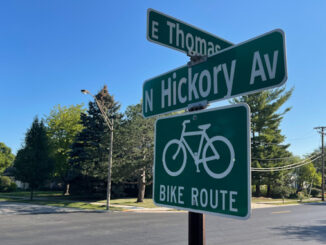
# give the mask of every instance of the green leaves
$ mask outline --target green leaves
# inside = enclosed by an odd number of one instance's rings
[[[84,127],[81,122],[81,113],[84,113],[83,105],[69,106],[69,107],[57,105],[51,110],[50,115],[46,119],[47,127],[47,133],[51,140],[51,142],[54,148],[55,164],[55,169],[54,176],[59,178],[65,182],[68,177],[68,171],[71,169],[69,163],[69,154],[72,145],[78,133],[80,133]]]
[[[14,160],[14,156],[11,152],[11,149],[4,144],[5,143],[0,142],[0,174],[2,174],[6,169],[7,168],[11,166]]]

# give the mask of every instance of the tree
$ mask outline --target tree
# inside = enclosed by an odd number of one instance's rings
[[[287,149],[290,145],[284,145],[285,136],[282,135],[279,127],[285,113],[289,111],[291,108],[286,108],[280,113],[278,112],[281,107],[288,100],[292,94],[293,90],[285,91],[285,87],[269,90],[258,93],[238,98],[232,100],[231,103],[237,103],[242,102],[246,103],[250,106],[251,114],[251,138],[252,146],[251,144],[252,167],[258,168],[267,167],[272,167],[286,165],[286,161],[279,160],[276,165],[274,161],[269,161],[265,159],[283,158],[290,157],[291,153]],[[268,195],[271,191],[271,186],[274,181],[279,178],[279,172],[262,174],[261,172],[253,172],[252,176],[253,184],[256,185],[256,196],[260,196],[260,185],[265,183],[268,187]]]
[[[296,170],[297,180],[297,192],[301,191],[304,189],[305,185],[307,189],[311,189],[313,185],[320,186],[321,184],[321,173],[317,173],[316,169],[311,161],[309,162],[311,163],[302,166],[300,167]]]
[[[55,166],[54,173],[54,177],[57,178],[64,183],[65,187],[64,191],[65,195],[69,195],[69,184],[71,176],[72,167],[69,163],[69,159],[70,157],[69,153],[74,142],[77,134],[81,132],[83,128],[80,117],[82,113],[86,110],[82,109],[83,105],[79,105],[67,107],[58,105],[51,110],[50,115],[46,118],[46,122],[48,127],[48,134],[54,147]]]
[[[125,113],[125,117],[117,129],[117,136],[115,136],[117,144],[115,151],[115,155],[116,163],[113,176],[116,182],[133,183],[134,180],[137,180],[138,190],[138,195],[137,202],[143,202],[146,185],[152,184],[152,173],[154,145],[154,128],[155,118],[144,119],[142,115],[142,108],[141,104],[130,106],[128,106]]]
[[[293,189],[291,186],[292,182],[292,175],[287,173],[283,174],[285,173],[282,171],[280,173],[280,178],[275,180],[275,181],[273,184],[273,191],[274,195],[279,195],[281,196],[283,200],[283,205],[285,201],[285,197],[287,197],[292,193]]]
[[[0,142],[0,174],[2,174],[7,168],[11,166],[14,160],[14,156],[11,152],[11,149],[4,144],[5,143]]]
[[[320,187],[322,184],[322,164],[323,166],[322,161],[323,158],[321,157],[318,158],[320,159],[313,161],[313,162],[315,169],[316,167],[316,171],[318,175],[319,177],[320,175]],[[314,157],[322,154],[322,147],[318,147],[320,148],[314,150],[311,154],[308,155],[309,158],[314,158]],[[324,154],[326,151],[326,147],[324,147]],[[324,167],[325,166],[325,162],[324,161]],[[324,160],[325,161],[325,158],[326,159],[324,156]],[[324,182],[325,184],[325,179]]]
[[[81,122],[84,128],[77,136],[70,153],[70,163],[73,165],[74,183],[71,187],[73,193],[90,194],[100,193],[101,195],[105,193],[108,173],[108,163],[110,140],[109,134],[110,130],[104,120],[100,110],[95,102],[90,102],[88,112],[81,114]],[[97,100],[101,103],[105,113],[110,119],[119,118],[120,114],[118,112],[120,107],[119,103],[114,100],[114,97],[109,94],[106,86],[104,86],[102,90],[96,95]]]
[[[49,138],[48,138],[45,125],[44,125],[43,121],[39,121],[38,118],[35,118],[30,129],[28,129],[26,134],[23,148],[18,151],[14,164],[15,171],[14,172],[15,178],[23,182],[28,183],[31,191],[30,199],[33,200],[33,191],[43,185],[46,180],[48,180],[54,168],[54,160]]]

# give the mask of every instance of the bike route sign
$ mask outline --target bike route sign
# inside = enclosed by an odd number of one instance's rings
[[[185,23],[170,16],[164,14],[152,9],[148,9],[147,14],[147,39],[152,42],[177,50],[185,53],[191,55],[200,55],[202,56],[215,54],[221,50],[225,48],[229,47],[233,45],[232,43],[189,24]]]
[[[189,104],[205,101],[210,102],[227,99],[238,96],[245,95],[280,86],[284,84],[287,78],[285,39],[283,31],[278,29],[234,46],[224,49],[216,54],[207,58],[207,61],[191,66],[187,65],[168,72],[164,74],[145,81],[143,85],[143,116],[147,117],[187,108]]]
[[[206,213],[245,219],[250,217],[251,209],[251,198],[250,183],[251,179],[250,162],[250,113],[248,104],[237,104],[230,106],[161,118],[156,121],[155,134],[154,181],[153,190],[153,200],[156,205],[176,208],[201,213]]]

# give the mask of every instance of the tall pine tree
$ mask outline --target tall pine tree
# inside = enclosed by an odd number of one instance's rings
[[[251,157],[252,155],[251,166],[257,168],[262,168],[286,165],[286,161],[279,160],[281,161],[267,160],[270,159],[290,157],[291,153],[286,149],[290,146],[284,144],[285,136],[281,134],[280,125],[284,115],[286,113],[292,108],[288,107],[281,112],[278,112],[285,102],[289,99],[292,94],[293,90],[285,91],[285,87],[269,90],[258,93],[233,99],[230,103],[237,103],[242,102],[246,103],[250,106],[251,114]],[[271,194],[271,187],[275,179],[279,178],[279,172],[269,172],[265,173],[259,172],[252,172],[252,181],[256,188],[255,196],[260,196],[261,192],[259,187],[263,184],[266,184],[268,188],[267,196]]]
[[[47,179],[48,181],[54,168],[54,162],[53,153],[47,133],[43,121],[39,121],[37,117],[33,122],[31,128],[27,131],[23,148],[19,150],[15,159],[14,164],[14,172],[15,178],[23,182],[28,183],[31,191],[31,201],[33,198],[33,191],[42,186]]]
[[[146,185],[152,184],[152,173],[154,145],[154,125],[156,118],[145,119],[142,115],[142,108],[141,104],[130,106],[129,105],[125,112],[125,117],[120,124],[117,131],[116,138],[117,146],[114,151],[115,154],[116,164],[114,168],[114,179],[116,182],[131,183],[137,184],[138,188],[138,193],[137,202],[143,202]]]
[[[73,171],[71,172],[73,180],[71,186],[71,194],[97,194],[104,195],[106,190],[108,171],[108,164],[110,141],[110,131],[95,101],[89,102],[89,108],[87,113],[81,113],[81,122],[84,128],[77,136],[72,148],[70,161],[73,166]],[[113,96],[108,93],[107,86],[104,86],[102,90],[96,95],[96,99],[100,102],[107,116],[112,120],[119,116],[118,112],[120,107],[119,103],[115,101]]]

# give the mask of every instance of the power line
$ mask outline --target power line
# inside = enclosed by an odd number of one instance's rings
[[[268,172],[275,171],[288,170],[300,167],[310,163],[312,161],[314,161],[322,157],[321,153],[320,155],[314,156],[311,157],[299,162],[283,166],[279,167],[265,168],[251,168],[251,171],[254,172]],[[314,159],[311,158],[315,157],[314,158]]]
[[[252,160],[265,161],[281,160],[295,158],[294,156],[290,156],[290,157],[274,158],[265,159],[253,158],[252,159]]]
[[[314,155],[307,158],[296,163],[291,164],[287,165],[283,165],[286,166],[290,166],[294,165],[299,164],[302,162],[304,162],[317,156],[322,155],[320,154],[318,155]],[[279,168],[277,167],[271,167],[274,168]]]

